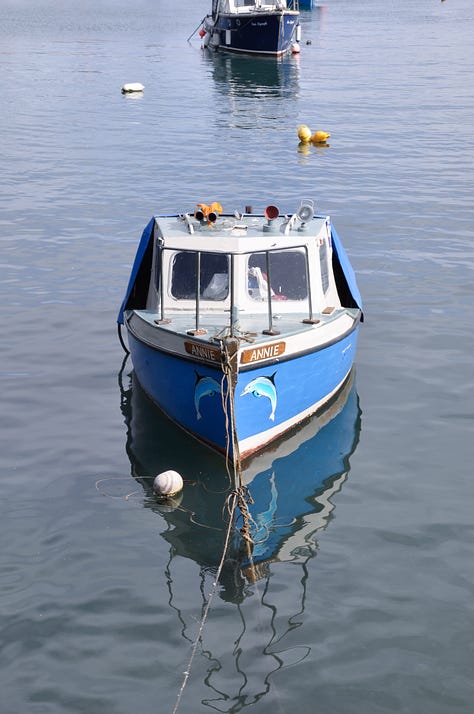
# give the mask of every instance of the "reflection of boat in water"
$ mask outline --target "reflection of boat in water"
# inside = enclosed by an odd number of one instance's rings
[[[201,57],[214,81],[217,109],[215,117],[220,126],[224,120],[234,127],[249,129],[253,131],[257,128],[267,129],[272,126],[276,131],[297,121],[295,117],[295,103],[299,90],[300,68],[298,55],[286,56],[280,59],[263,57],[258,60],[248,56],[223,53],[206,53]]]
[[[328,525],[334,506],[332,499],[346,480],[350,467],[349,460],[357,445],[360,431],[360,411],[352,372],[342,390],[326,409],[311,418],[295,432],[252,460],[242,474],[255,502],[250,507],[253,523],[252,536],[255,542],[252,563],[240,552],[237,534],[218,581],[220,599],[217,634],[213,612],[202,637],[200,659],[204,659],[204,677],[198,688],[205,688],[198,706],[193,698],[193,712],[200,706],[233,714],[252,706],[271,693],[275,673],[308,659],[311,649],[304,637],[295,640],[294,631],[303,624],[309,574],[309,562],[317,553],[316,534]],[[122,389],[122,409],[127,427],[127,448],[132,474],[144,489],[144,505],[157,513],[164,525],[161,535],[169,545],[169,558],[164,573],[169,594],[170,611],[187,645],[201,641],[201,632],[195,640],[196,627],[210,600],[207,594],[214,587],[227,527],[224,507],[228,490],[218,491],[226,468],[222,458],[188,437],[165,417],[147,397],[132,372],[129,385]],[[185,488],[175,503],[161,505],[153,495],[152,484],[155,474],[169,468],[177,469],[185,477]],[[191,579],[193,568],[189,561],[198,565],[199,573]],[[191,592],[197,598],[194,607],[190,607]],[[185,674],[192,668],[188,662]]]
[[[298,88],[299,74],[300,70],[297,57],[289,56],[281,59],[269,58],[263,58],[257,62],[252,57],[227,54],[205,55],[205,61],[212,64],[212,73],[215,83],[226,95],[238,97],[281,97],[294,96]]]
[[[251,560],[243,548],[237,524],[225,567],[221,585],[229,587],[231,578],[239,591],[246,580],[251,581],[264,575],[269,563],[285,561],[302,562],[316,553],[315,533],[327,525],[333,509],[331,498],[342,486],[349,470],[349,458],[357,445],[361,416],[352,372],[343,388],[327,407],[278,443],[272,449],[254,457],[242,472],[243,483],[248,487],[252,501],[249,506],[253,547]],[[226,482],[226,467],[223,458],[183,434],[147,397],[132,372],[130,387],[122,392],[122,407],[128,429],[127,451],[131,464],[132,475],[142,484],[146,495],[146,505],[161,513],[169,527],[163,535],[172,545],[176,553],[192,559],[201,566],[215,568],[221,558],[227,527],[225,504],[232,487],[231,476]],[[154,475],[171,468],[180,472],[186,483],[174,504],[161,504],[154,497],[152,487]],[[239,597],[236,590],[230,598]]]
[[[264,452],[255,458],[243,473],[244,482],[248,485],[254,504],[250,506],[251,514],[259,530],[252,535],[255,543],[251,557],[255,563],[272,560],[302,562],[316,553],[315,533],[328,525],[334,506],[331,499],[341,488],[349,473],[349,458],[357,446],[360,427],[360,415],[353,371],[347,382],[331,404],[275,448],[274,452]]]

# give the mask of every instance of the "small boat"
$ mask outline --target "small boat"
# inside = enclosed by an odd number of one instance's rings
[[[261,214],[254,214],[250,205],[243,212],[223,213],[220,204],[197,204],[196,211],[153,217],[143,231],[117,321],[122,345],[121,325],[125,324],[135,373],[145,392],[174,422],[238,466],[321,409],[343,386],[353,366],[363,308],[353,269],[329,216],[315,216],[313,202],[305,199],[295,212],[282,215],[277,207],[269,204]]]
[[[216,50],[225,50],[231,52],[264,55],[280,56],[291,51],[297,52],[300,39],[299,13],[298,0],[212,0],[212,12],[203,19],[201,33],[204,47]]]

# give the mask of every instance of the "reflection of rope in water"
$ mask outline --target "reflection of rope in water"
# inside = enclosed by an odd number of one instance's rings
[[[171,563],[175,554],[173,546],[170,549],[169,558],[165,568],[165,575],[169,594],[169,598],[168,603],[170,607],[176,611],[179,620],[182,626],[181,633],[182,637],[190,642],[192,642],[191,638],[187,636],[186,631],[187,626],[179,608],[176,607],[173,603],[173,598],[172,583],[173,581],[171,573]]]
[[[305,594],[308,575],[307,565],[303,563],[303,575],[301,581],[303,592],[300,610],[288,618],[287,626],[280,636],[277,632],[277,607],[267,602],[266,599],[269,589],[271,578],[267,577],[265,586],[262,593],[258,597],[258,631],[263,630],[264,626],[261,615],[263,608],[270,611],[271,615],[270,627],[272,633],[270,641],[262,648],[261,654],[273,660],[275,665],[267,674],[258,689],[251,694],[247,691],[252,685],[251,678],[245,664],[242,660],[246,652],[246,647],[243,641],[246,635],[252,636],[252,627],[246,620],[242,605],[237,606],[241,622],[241,631],[237,638],[232,640],[234,644],[232,654],[235,660],[236,669],[242,680],[236,695],[232,698],[216,684],[211,681],[222,669],[221,663],[214,656],[211,660],[217,664],[209,669],[204,681],[207,687],[215,693],[216,697],[212,699],[206,699],[202,701],[204,705],[216,711],[228,714],[235,714],[257,703],[267,695],[271,688],[278,699],[278,711],[283,711],[284,707],[274,681],[270,682],[270,678],[276,673],[302,662],[308,657],[311,651],[311,647],[306,645],[300,645],[289,647],[285,649],[281,647],[282,640],[292,631],[303,624],[301,620],[295,621],[304,611]]]
[[[233,518],[237,504],[237,494],[233,493],[229,498],[229,521],[222,556],[216,574],[214,583],[203,613],[197,636],[196,636],[187,667],[184,673],[184,678],[178,694],[176,703],[172,714],[176,714],[190,674],[191,669],[199,642],[200,642],[209,611],[216,592],[220,576],[224,565],[233,525]]]

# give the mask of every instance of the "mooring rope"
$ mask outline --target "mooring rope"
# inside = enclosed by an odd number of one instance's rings
[[[172,714],[176,714],[189,678],[191,669],[210,609],[214,597],[217,590],[234,526],[235,511],[238,507],[242,518],[242,526],[239,531],[245,545],[249,561],[253,571],[251,527],[252,520],[248,505],[253,502],[248,488],[243,485],[241,465],[236,429],[234,402],[234,392],[232,382],[232,369],[228,346],[226,340],[221,340],[221,348],[223,352],[221,390],[222,407],[225,417],[226,440],[225,461],[229,482],[233,484],[233,489],[226,500],[225,506],[228,516],[228,523],[222,555],[216,573],[212,588],[204,610],[196,637]]]
[[[206,17],[205,15],[199,24],[187,39],[187,42],[191,42],[190,41],[194,35],[203,24],[206,19]]]
[[[118,334],[119,340],[127,356],[131,353],[130,352],[124,341],[122,334],[121,328],[121,324],[117,323]]]
[[[227,340],[222,337],[219,341],[223,352],[221,390],[222,407],[225,418],[225,431],[226,437],[225,460],[227,476],[231,489],[224,506],[228,516],[228,524],[225,537],[224,546],[211,591],[202,616],[197,635],[194,641],[183,679],[172,714],[176,714],[189,679],[192,666],[202,635],[212,603],[218,588],[220,578],[224,565],[232,533],[235,526],[235,514],[238,507],[242,520],[242,525],[238,530],[243,541],[252,573],[254,569],[252,553],[254,543],[251,536],[251,525],[255,525],[247,505],[253,502],[248,488],[243,485],[241,465],[236,426],[234,396],[233,373]],[[130,353],[123,338],[120,324],[118,324],[118,336],[125,353],[124,359],[119,374],[119,384],[123,393],[122,375]],[[100,487],[103,482],[116,479],[99,479],[96,483],[96,489],[103,495],[111,495],[101,491]],[[240,334],[237,340],[252,341],[253,335]],[[126,501],[138,492],[135,491],[124,496]],[[189,520],[203,526],[193,519],[192,512]],[[256,578],[252,577],[254,583]]]
[[[233,527],[233,520],[237,503],[237,492],[234,491],[229,495],[228,502],[229,521],[223,551],[216,574],[212,589],[205,607],[197,635],[194,642],[191,653],[184,675],[183,681],[177,697],[176,704],[171,714],[176,714],[189,677],[194,658],[197,650],[212,602],[218,587],[219,579],[222,572]]]

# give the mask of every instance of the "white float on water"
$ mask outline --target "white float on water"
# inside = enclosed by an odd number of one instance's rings
[[[169,498],[175,495],[183,489],[183,480],[180,474],[173,470],[168,470],[157,475],[154,480],[153,485],[153,490],[156,496],[160,498]]]
[[[140,83],[128,83],[122,86],[122,93],[144,92],[143,91],[145,86]]]

